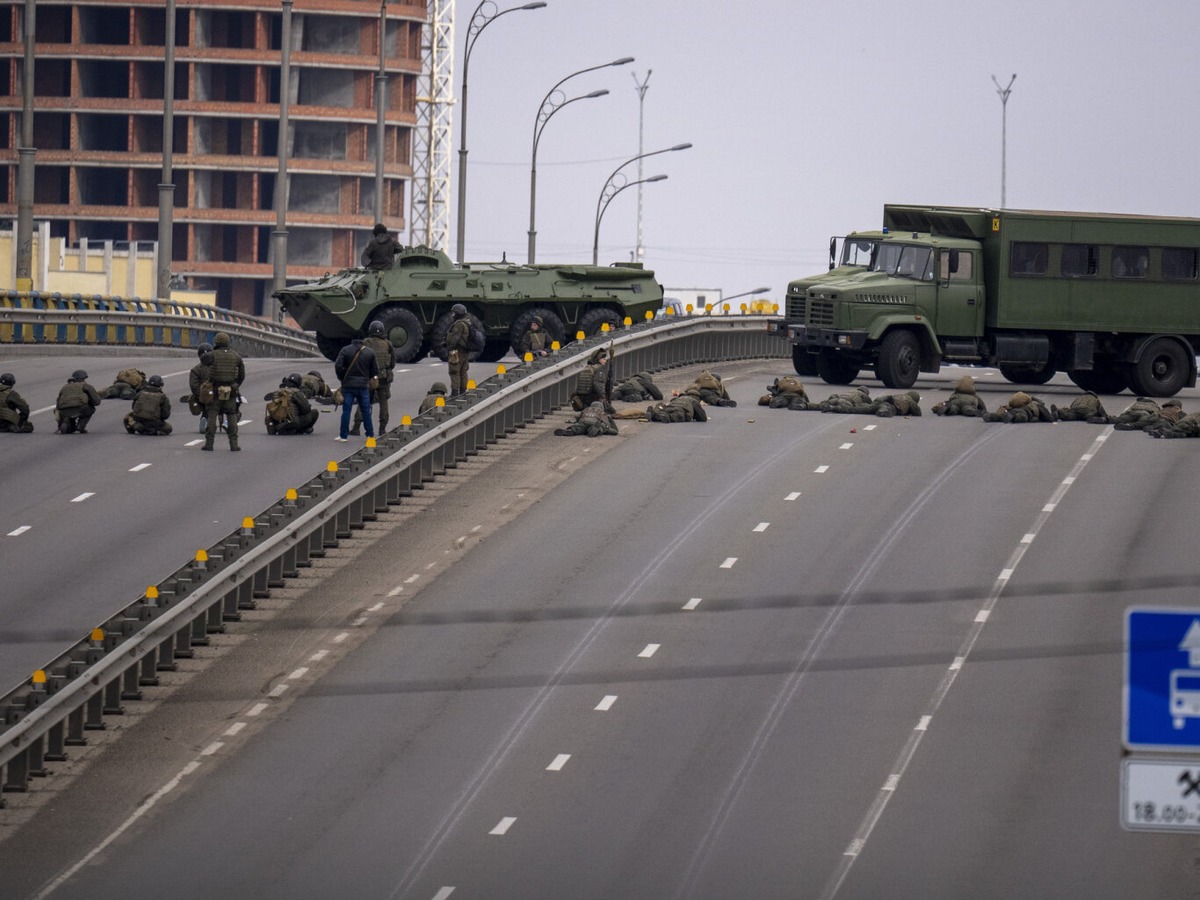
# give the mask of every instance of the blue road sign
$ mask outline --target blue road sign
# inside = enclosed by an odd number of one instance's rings
[[[1192,750],[1200,747],[1200,610],[1132,608],[1126,612],[1126,677],[1124,689],[1124,743],[1129,750]]]

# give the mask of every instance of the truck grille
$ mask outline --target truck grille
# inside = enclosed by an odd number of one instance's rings
[[[820,327],[832,327],[834,323],[834,302],[827,300],[812,300],[809,306],[808,317],[806,321],[808,325]]]
[[[789,296],[786,301],[785,310],[785,317],[788,321],[797,322],[801,322],[805,321],[806,304],[806,298],[802,295],[798,296]]]

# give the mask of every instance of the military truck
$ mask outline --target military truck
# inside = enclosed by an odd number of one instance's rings
[[[485,333],[485,348],[471,357],[486,361],[500,360],[511,348],[516,351],[535,316],[553,341],[573,340],[579,330],[590,336],[606,324],[615,329],[629,316],[636,324],[661,307],[663,291],[652,272],[635,263],[608,266],[499,263],[469,263],[457,266],[445,253],[426,247],[408,247],[396,255],[392,267],[384,270],[345,269],[314,282],[288,287],[272,294],[303,329],[315,332],[319,350],[332,361],[351,338],[365,335],[371,321],[382,321],[398,362],[407,363],[431,353],[446,360],[445,335],[453,319],[450,309],[457,302],[465,305],[473,322]]]
[[[1004,377],[1016,383],[1043,384],[1060,370],[1082,389],[1115,394],[1127,388],[1142,396],[1166,397],[1196,383],[1196,352],[1200,342],[1200,219],[1089,213],[898,205],[886,205],[882,232],[864,269],[808,285],[788,331],[797,355],[829,384],[849,384],[867,367],[889,388],[909,389],[920,372],[936,373],[943,363],[997,366]]]

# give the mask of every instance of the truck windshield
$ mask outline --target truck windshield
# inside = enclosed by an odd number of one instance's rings
[[[842,243],[842,251],[839,266],[849,266],[868,267],[871,257],[877,242],[873,240],[850,237],[840,239]]]
[[[927,281],[933,281],[933,256],[931,248],[908,245],[881,243],[870,268],[875,272],[883,272],[890,276],[904,277]]]

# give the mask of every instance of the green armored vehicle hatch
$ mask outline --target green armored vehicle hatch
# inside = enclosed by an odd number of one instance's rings
[[[370,322],[381,321],[395,350],[396,362],[408,363],[430,353],[446,360],[445,335],[453,320],[451,305],[462,302],[486,337],[485,349],[476,355],[483,361],[496,361],[519,347],[532,320],[539,316],[550,339],[565,343],[581,331],[591,336],[606,323],[613,329],[628,317],[637,324],[661,307],[663,292],[653,273],[636,263],[611,266],[497,263],[468,263],[458,266],[443,252],[425,247],[408,247],[397,254],[392,267],[384,270],[346,269],[313,282],[281,289],[273,294],[304,331],[314,331],[319,349],[331,361],[351,338],[366,335]]]

